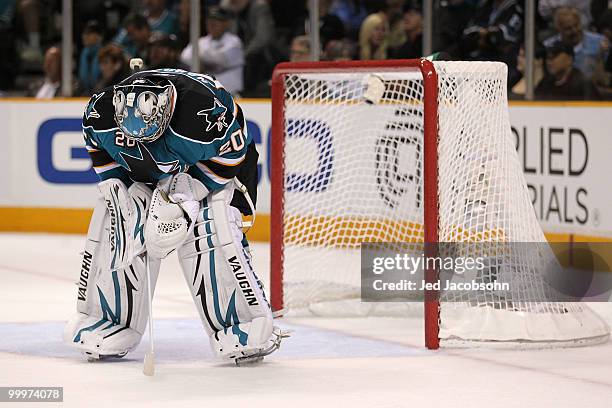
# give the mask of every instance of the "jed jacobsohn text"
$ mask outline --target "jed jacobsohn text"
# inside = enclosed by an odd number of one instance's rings
[[[478,282],[474,280],[467,282],[453,282],[449,280],[444,281],[426,282],[423,280],[418,283],[414,281],[404,280],[397,282],[385,282],[381,280],[375,280],[373,283],[373,289],[377,291],[403,291],[426,290],[461,291],[508,291],[510,287],[508,282]]]
[[[378,275],[382,274],[386,271],[405,271],[411,274],[427,269],[451,271],[458,274],[462,274],[467,271],[476,270],[483,270],[485,267],[484,257],[437,257],[413,256],[406,254],[395,254],[395,256],[389,257],[375,257],[372,261],[372,272]]]
[[[396,254],[392,256],[378,256],[371,258],[372,273],[379,278],[370,280],[370,288],[376,292],[387,291],[391,292],[398,291],[426,291],[430,290],[439,291],[509,291],[509,282],[499,282],[493,279],[486,281],[473,278],[487,271],[486,257],[430,257],[422,255]],[[445,278],[429,282],[414,275],[425,270],[433,270],[444,273]]]

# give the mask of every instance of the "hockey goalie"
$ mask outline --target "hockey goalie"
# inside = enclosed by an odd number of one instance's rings
[[[139,344],[148,321],[147,276],[153,293],[162,258],[176,251],[186,281],[214,351],[220,358],[257,361],[277,349],[280,341],[280,331],[273,326],[272,314],[262,286],[253,269],[242,214],[253,215],[257,184],[257,152],[247,129],[241,108],[219,82],[210,76],[172,69],[161,69],[137,72],[120,83],[92,96],[85,110],[82,124],[86,147],[100,180],[98,187],[99,194],[89,228],[78,285],[77,312],[65,328],[64,339],[92,359],[123,356]]]

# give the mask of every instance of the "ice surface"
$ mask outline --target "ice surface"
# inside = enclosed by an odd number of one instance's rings
[[[64,403],[44,406],[119,407],[191,407],[238,406],[261,407],[404,407],[417,406],[440,407],[612,407],[612,343],[588,348],[524,351],[475,349],[427,351],[423,348],[422,321],[418,319],[370,318],[349,319],[313,318],[280,319],[277,324],[294,332],[280,350],[256,367],[237,367],[214,360],[175,258],[164,262],[157,287],[154,305],[157,368],[155,378],[142,375],[142,360],[146,346],[146,337],[137,350],[120,360],[88,363],[76,352],[61,343],[62,322],[72,313],[75,305],[74,281],[77,277],[84,236],[0,233],[0,386],[64,386]],[[268,245],[254,244],[255,264],[262,278],[267,275]],[[610,320],[612,316],[609,305],[595,305]]]

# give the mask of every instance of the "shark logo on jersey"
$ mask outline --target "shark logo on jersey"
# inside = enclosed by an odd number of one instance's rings
[[[176,160],[169,162],[161,162],[156,160],[151,153],[143,143],[137,141],[137,146],[140,156],[140,157],[133,156],[124,152],[119,153],[127,166],[127,170],[131,172],[130,176],[133,180],[148,183],[155,183],[160,179],[163,174],[175,174],[179,172],[181,167],[178,160]]]
[[[226,116],[227,108],[219,102],[219,100],[215,98],[212,108],[201,110],[196,114],[199,116],[204,116],[207,123],[206,131],[208,132],[216,126],[217,131],[221,132],[225,128],[229,127],[225,120]]]
[[[100,115],[95,108],[95,105],[101,98],[105,93],[106,92],[102,92],[98,94],[94,94],[91,99],[91,103],[87,106],[85,114],[86,118],[87,119],[96,118],[100,118]]]

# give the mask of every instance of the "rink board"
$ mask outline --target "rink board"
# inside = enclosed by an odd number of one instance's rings
[[[510,108],[512,130],[538,218],[551,240],[566,240],[571,233],[578,240],[596,240],[612,237],[612,190],[606,187],[606,177],[612,173],[612,161],[607,157],[612,148],[612,139],[608,134],[612,119],[612,104],[575,102],[571,103],[514,103]],[[29,99],[7,99],[0,101],[0,122],[4,149],[0,150],[0,159],[8,170],[9,177],[0,178],[0,230],[16,231],[85,232],[96,193],[96,178],[82,144],[80,120],[86,100],[74,98],[49,101],[36,101]],[[258,222],[250,234],[252,240],[269,240],[270,179],[269,160],[271,108],[269,100],[242,100],[250,131],[260,154],[259,165]]]

